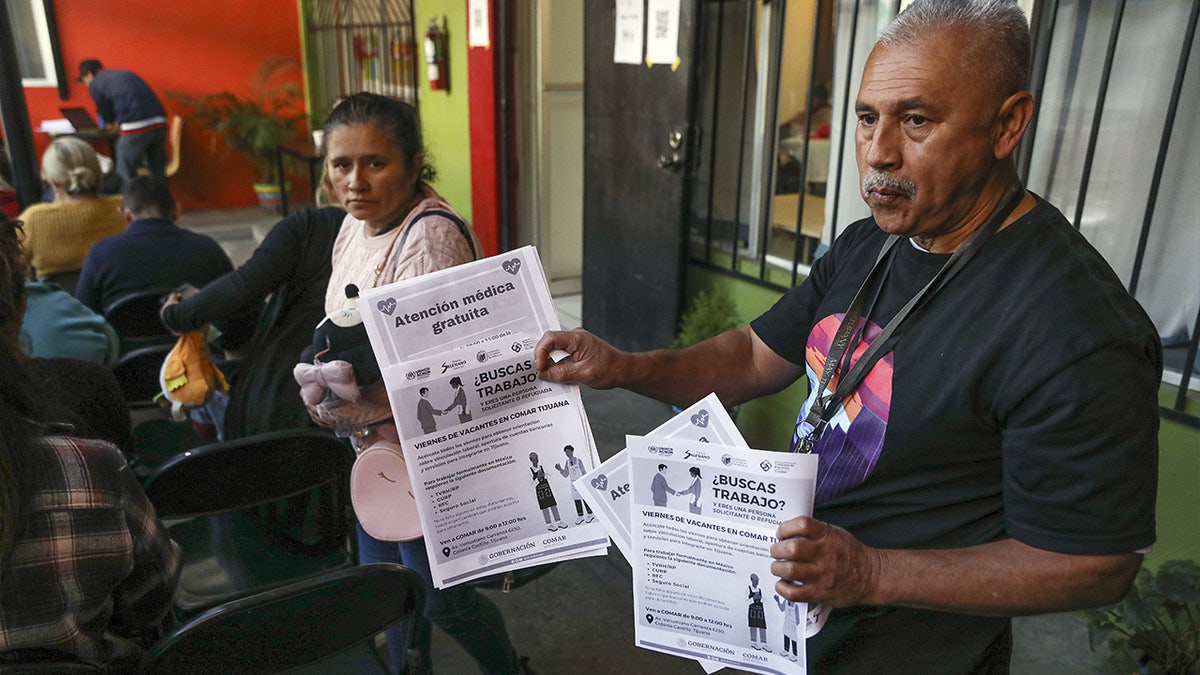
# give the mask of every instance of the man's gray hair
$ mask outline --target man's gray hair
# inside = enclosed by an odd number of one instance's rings
[[[970,47],[962,56],[967,66],[984,70],[984,74],[993,78],[1000,94],[1006,97],[1011,94],[1028,88],[1030,80],[1031,40],[1029,26],[1025,16],[1015,0],[915,0],[888,25],[876,44],[887,46],[910,44],[933,37],[949,29],[959,29],[969,34]]]

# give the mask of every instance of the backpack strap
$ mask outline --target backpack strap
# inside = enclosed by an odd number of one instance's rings
[[[449,211],[441,209],[431,209],[423,212],[417,216],[403,233],[398,243],[398,250],[393,265],[393,274],[400,258],[400,254],[404,249],[407,238],[419,221],[428,216],[436,215],[446,218],[456,225],[470,248],[473,260],[477,260],[479,256],[470,233],[469,228],[465,221],[455,214]]]

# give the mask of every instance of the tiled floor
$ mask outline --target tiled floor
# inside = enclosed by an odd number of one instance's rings
[[[563,563],[547,575],[507,594],[484,590],[500,607],[518,652],[531,658],[530,664],[540,675],[631,675],[650,672],[658,675],[693,674],[702,672],[697,663],[637,648],[633,644],[633,604],[629,565],[614,546],[606,556]],[[1084,621],[1069,613],[1014,620],[1014,675],[1082,675],[1100,672],[1102,659],[1089,651]],[[583,390],[584,402],[602,459],[606,459],[623,448],[625,433],[644,433],[671,417],[666,405],[623,390],[598,391]],[[246,260],[278,217],[255,209],[185,213],[179,223],[217,238],[236,265]],[[477,670],[467,654],[443,632],[434,631],[435,673],[471,673]],[[581,297],[575,294],[554,299],[564,329],[581,325]]]

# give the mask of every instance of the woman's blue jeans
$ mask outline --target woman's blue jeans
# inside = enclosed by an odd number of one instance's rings
[[[402,564],[418,573],[425,582],[426,601],[423,615],[396,625],[385,632],[394,670],[404,672],[411,632],[411,646],[425,663],[415,665],[430,673],[431,622],[449,634],[479,664],[481,672],[487,675],[514,675],[519,672],[519,664],[502,615],[495,603],[467,584],[439,590],[433,587],[432,577],[423,539],[406,542],[381,541],[370,536],[358,526],[359,563],[393,562]]]

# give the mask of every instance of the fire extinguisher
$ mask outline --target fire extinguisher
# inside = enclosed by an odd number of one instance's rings
[[[436,91],[440,90],[444,91],[448,90],[448,74],[446,60],[444,34],[438,26],[435,18],[431,18],[428,25],[424,40],[425,59],[427,64],[427,73],[430,89]]]

